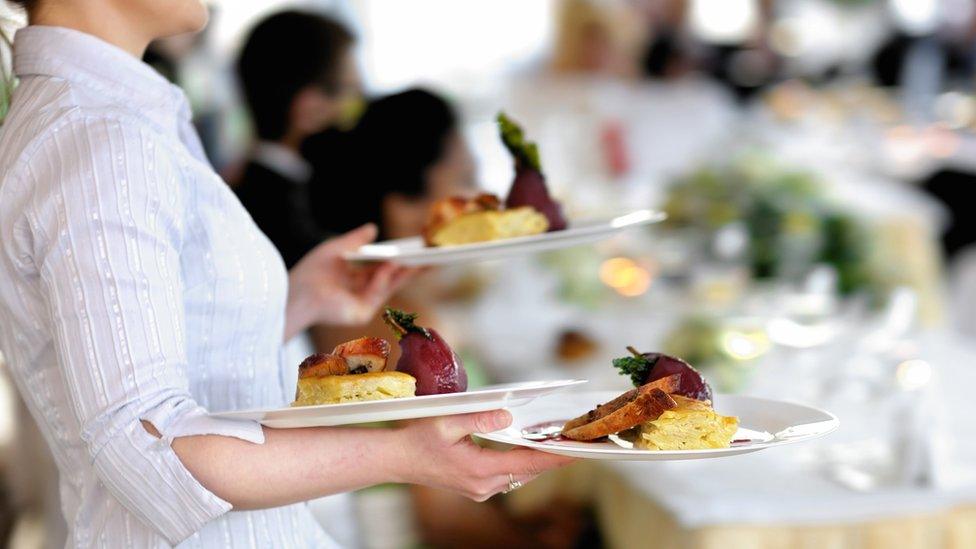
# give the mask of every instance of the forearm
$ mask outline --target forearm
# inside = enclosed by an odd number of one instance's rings
[[[280,506],[387,482],[402,482],[396,458],[400,445],[400,431],[386,429],[336,428],[274,429],[265,427],[265,444],[254,444],[234,438],[211,435],[174,438],[172,447],[184,465],[203,486],[238,509],[254,509]]]

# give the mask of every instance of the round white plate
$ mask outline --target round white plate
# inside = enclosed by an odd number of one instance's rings
[[[580,415],[600,404],[619,396],[619,392],[600,391],[556,395],[513,411],[514,420],[512,426],[504,430],[475,436],[507,445],[523,446],[551,453],[580,458],[610,460],[652,461],[714,458],[748,453],[823,436],[837,428],[840,422],[833,414],[816,408],[788,402],[738,395],[715,395],[714,408],[718,414],[739,417],[740,427],[733,440],[745,440],[749,442],[734,442],[730,448],[699,450],[656,451],[630,448],[626,441],[582,442],[563,440],[534,441],[523,438],[522,429],[553,421],[564,421]]]
[[[346,254],[345,259],[359,261],[394,261],[403,265],[413,266],[482,261],[569,247],[603,240],[629,228],[662,221],[666,216],[663,212],[651,210],[638,210],[627,214],[603,220],[573,222],[567,229],[529,236],[447,247],[427,247],[420,236],[386,241],[363,246],[356,251]]]
[[[586,383],[586,380],[558,380],[514,383],[488,386],[467,392],[337,404],[212,413],[212,417],[242,420],[255,420],[266,426],[276,428],[290,428],[343,425],[460,414],[522,406],[541,396],[565,387]]]

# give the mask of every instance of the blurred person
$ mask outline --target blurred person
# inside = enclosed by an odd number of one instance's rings
[[[314,167],[310,193],[319,224],[332,232],[343,232],[367,222],[377,223],[381,239],[406,237],[421,234],[431,202],[474,188],[475,164],[470,148],[463,136],[453,107],[442,97],[422,89],[412,89],[373,100],[367,107],[354,129],[339,136],[332,132],[320,134],[308,140],[303,149]],[[339,211],[324,207],[341,188],[352,199]],[[359,183],[352,189],[343,188],[354,181]]]
[[[512,421],[506,410],[414,421],[388,429],[334,428],[272,429],[254,422],[214,419],[207,412],[286,405],[295,389],[282,383],[281,344],[313,323],[359,325],[411,278],[412,271],[389,263],[362,269],[343,261],[342,254],[374,239],[377,229],[369,225],[315,247],[288,272],[278,254],[204,158],[184,94],[139,59],[152,39],[202,29],[208,13],[199,0],[20,0],[30,24],[15,37],[13,72],[19,80],[0,132],[0,334],[0,342],[16,384],[58,463],[62,509],[68,524],[68,546],[157,547],[182,544],[204,547],[333,546],[301,501],[387,482],[430,485],[482,500],[570,460],[527,450],[491,451],[475,447],[469,434],[502,429]]]
[[[469,193],[474,189],[475,165],[469,146],[463,137],[454,108],[442,97],[422,89],[412,89],[378,98],[368,104],[355,127],[347,132],[326,131],[311,137],[304,143],[303,152],[312,165],[312,179],[310,183],[311,210],[315,212],[317,223],[326,230],[337,233],[368,223],[376,224],[381,239],[393,239],[419,235],[424,227],[430,206],[435,201],[452,195]],[[425,276],[391,298],[391,304],[397,308],[419,312],[429,322],[434,315],[429,305],[439,299],[432,289],[441,287]],[[340,343],[358,335],[349,329],[331,327],[313,331],[314,348],[330,350]],[[390,331],[380,319],[374,319],[364,332],[375,337],[387,337]],[[342,208],[330,207],[338,194],[344,198]]]
[[[641,62],[644,75],[657,79],[670,79],[685,76],[696,68],[698,61],[695,57],[694,47],[685,27],[688,9],[688,0],[645,0],[638,3],[650,27],[648,39]]]
[[[635,8],[628,2],[619,0],[563,0],[559,5],[556,23],[556,33],[551,68],[556,74],[583,74],[618,77],[637,77],[640,73],[641,49],[646,40],[645,33]]]
[[[300,155],[300,147],[305,138],[337,123],[349,105],[359,97],[360,82],[352,52],[354,38],[350,31],[340,23],[323,15],[298,11],[284,11],[270,15],[256,25],[247,38],[237,61],[237,71],[258,139],[235,190],[242,203],[259,227],[278,249],[289,268],[326,237],[326,233],[317,224],[310,208],[308,186],[313,169]]]

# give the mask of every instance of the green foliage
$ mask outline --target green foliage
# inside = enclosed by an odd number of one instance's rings
[[[619,374],[629,376],[634,386],[639,387],[647,377],[648,373],[653,365],[651,361],[643,357],[633,356],[627,356],[625,357],[617,358],[612,361],[613,366],[619,370]]]
[[[839,290],[845,294],[869,288],[874,282],[868,267],[867,232],[855,218],[841,210],[825,196],[817,179],[811,173],[784,168],[764,156],[755,154],[739,156],[731,162],[703,167],[676,181],[669,190],[665,208],[669,216],[666,226],[692,228],[711,234],[732,223],[741,223],[748,236],[747,258],[754,278],[762,279],[794,274],[817,263],[826,263],[835,268],[839,276]]]
[[[503,112],[499,112],[497,116],[497,122],[501,138],[504,144],[516,160],[517,165],[527,167],[541,172],[541,165],[538,148],[536,143],[525,140],[523,129]]]

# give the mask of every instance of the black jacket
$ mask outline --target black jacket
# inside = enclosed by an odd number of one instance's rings
[[[277,248],[289,269],[310,250],[326,238],[325,232],[321,230],[313,217],[308,194],[308,184],[294,181],[261,164],[252,161],[248,163],[235,192],[258,226]]]

